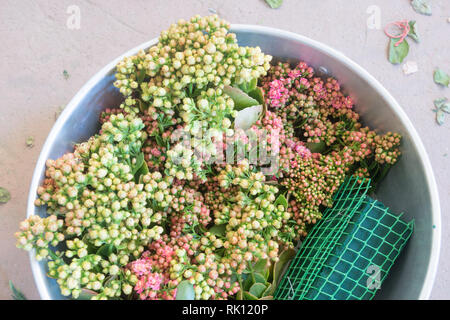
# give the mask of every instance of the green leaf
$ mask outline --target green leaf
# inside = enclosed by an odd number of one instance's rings
[[[445,115],[443,110],[439,109],[436,113],[436,120],[439,125],[443,125],[444,123]]]
[[[224,224],[220,225],[215,225],[211,227],[208,231],[213,234],[217,236],[224,236],[226,231],[226,228],[227,224]]]
[[[79,296],[74,300],[91,300],[92,297],[98,295],[98,293],[92,290],[86,289],[81,289],[81,292]]]
[[[431,5],[428,0],[412,0],[411,4],[415,11],[421,14],[426,15],[432,15],[432,10]]]
[[[34,138],[32,137],[28,137],[26,140],[26,146],[30,148],[32,148],[34,145]]]
[[[248,275],[245,279],[242,284],[242,289],[245,290],[249,290],[249,289],[254,283],[252,277],[252,275]]]
[[[244,300],[258,300],[258,297],[257,297],[250,293],[246,291],[244,293]]]
[[[414,41],[419,42],[420,42],[420,40],[418,34],[417,35],[416,21],[412,20],[408,22],[409,24],[410,30],[408,34],[408,36],[412,38]]]
[[[139,183],[141,183],[141,177],[149,173],[149,171],[147,163],[144,161],[140,169],[136,172],[135,177],[135,181]]]
[[[148,109],[148,105],[140,99],[136,99],[137,101],[137,105],[139,110],[143,113]]]
[[[11,292],[11,297],[15,300],[27,300],[27,299],[23,293],[14,286],[11,280],[9,281],[9,285]]]
[[[256,89],[257,83],[257,78],[254,78],[249,81],[250,82],[245,82],[240,85],[239,84],[239,88],[244,92],[247,93],[247,94],[255,89]]]
[[[259,102],[259,104],[264,105],[265,101],[264,100],[264,92],[262,88],[256,87],[258,88],[256,88],[248,93],[249,96],[253,98]]]
[[[269,296],[264,296],[258,300],[272,300],[275,298],[271,295]]]
[[[278,8],[282,5],[283,1],[284,0],[265,0],[268,5],[272,8],[274,9]]]
[[[322,141],[321,141],[318,143],[307,142],[306,144],[306,147],[313,153],[321,153],[325,151],[327,146],[326,147],[326,143]]]
[[[260,283],[254,283],[249,290],[249,294],[250,293],[256,297],[258,298],[262,297],[263,292],[266,290],[266,286],[264,284]]]
[[[138,84],[141,84],[143,82],[146,75],[146,71],[144,68],[140,70],[137,74],[138,74],[137,79]]]
[[[67,80],[68,80],[70,76],[67,70],[63,70],[63,77]]]
[[[296,253],[294,249],[286,249],[280,254],[279,259],[274,265],[273,272],[273,280],[272,285],[276,288],[285,268],[286,268],[287,264],[295,257]]]
[[[390,40],[389,49],[389,61],[393,64],[398,64],[403,62],[404,58],[408,55],[409,51],[409,45],[406,39],[405,39],[397,46],[394,45],[400,40],[395,38],[391,38]]]
[[[132,174],[135,175],[139,170],[142,166],[145,161],[144,160],[145,158],[143,152],[140,152],[136,157],[136,162],[133,167]]]
[[[446,98],[439,98],[435,100],[434,99],[434,104],[436,108],[437,109],[441,109],[448,101],[448,99]]]
[[[262,297],[271,296],[274,294],[275,290],[275,286],[272,284],[270,284],[263,293],[262,296]]]
[[[0,203],[6,203],[10,200],[11,196],[9,191],[6,189],[2,187],[0,187]]]
[[[113,252],[115,248],[113,244],[105,244],[98,249],[96,254],[101,256],[105,258],[108,258]]]
[[[434,73],[434,79],[435,83],[448,87],[450,83],[450,76],[441,69],[439,67]]]
[[[266,283],[266,277],[262,274],[257,272],[253,274],[255,281],[254,279],[254,283]],[[250,278],[252,277],[250,276],[249,276]]]
[[[442,111],[446,113],[450,113],[450,102],[448,102],[444,104],[440,109]]]
[[[260,103],[259,102],[241,90],[241,89],[229,86],[224,86],[224,90],[223,88],[224,93],[228,95],[234,102],[234,108],[238,111],[242,110],[249,107],[258,105]]]
[[[265,280],[267,280],[269,272],[269,268],[267,265],[267,259],[259,259],[253,266],[253,270],[258,273],[262,274],[264,276]]]
[[[177,287],[176,300],[195,300],[195,293],[193,285],[187,280],[184,280],[179,283]]]
[[[284,195],[280,194],[282,195],[279,195],[274,204],[275,206],[282,205],[286,210],[288,207],[288,202]]]

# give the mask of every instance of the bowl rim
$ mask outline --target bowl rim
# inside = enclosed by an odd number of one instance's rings
[[[355,62],[341,52],[322,43],[299,34],[275,28],[255,25],[241,24],[231,24],[231,32],[252,32],[285,37],[302,43],[317,50],[321,51],[336,59],[368,82],[370,86],[385,98],[411,136],[413,144],[420,156],[420,160],[426,174],[426,182],[430,191],[433,228],[431,248],[431,253],[424,282],[418,299],[429,299],[436,275],[439,260],[441,241],[441,214],[438,190],[432,167],[427,153],[419,135],[406,114],[395,99],[381,83]],[[35,213],[34,203],[41,176],[48,158],[53,141],[85,95],[104,77],[115,68],[116,64],[126,56],[134,55],[139,51],[150,47],[158,43],[158,38],[154,38],[129,50],[109,63],[88,80],[71,100],[61,114],[52,128],[44,144],[35,167],[29,191],[27,207],[27,218]],[[41,271],[40,263],[35,259],[35,250],[31,250],[29,256],[34,279],[42,300],[51,300],[51,295],[49,289],[45,283],[47,275]]]

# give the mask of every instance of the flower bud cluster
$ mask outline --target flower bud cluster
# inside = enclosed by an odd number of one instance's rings
[[[42,218],[36,215],[33,215],[20,223],[20,231],[16,232],[15,235],[17,239],[17,247],[28,251],[35,247],[36,251],[36,258],[38,261],[46,258],[49,254],[49,246],[56,246],[65,239],[63,231],[63,220],[59,219],[54,215],[44,218]]]
[[[248,262],[260,259],[271,259],[276,261],[280,242],[287,246],[291,246],[294,233],[292,229],[287,228],[283,233],[282,228],[291,225],[287,222],[292,218],[290,214],[283,205],[274,205],[279,189],[265,182],[265,176],[260,172],[254,172],[246,159],[234,167],[227,165],[223,171],[219,173],[218,180],[220,187],[227,189],[234,186],[238,187],[235,193],[224,203],[220,209],[214,211],[216,225],[226,224],[226,232],[223,244],[225,251],[224,257],[226,262],[240,274],[247,268]]]

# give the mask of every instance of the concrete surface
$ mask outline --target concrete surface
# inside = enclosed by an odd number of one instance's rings
[[[450,299],[450,249],[447,245],[450,241],[449,223],[450,193],[450,114],[442,127],[437,125],[432,110],[434,99],[445,96],[450,98],[450,89],[440,87],[433,83],[433,70],[438,66],[450,73],[449,53],[450,49],[449,32],[450,0],[433,0],[433,17],[418,15],[411,7],[408,0],[395,1],[389,0],[286,0],[280,9],[272,10],[261,0],[229,0],[225,1],[201,0],[86,0],[82,1],[74,0],[0,0],[0,109],[0,185],[10,190],[12,198],[7,204],[0,205],[0,299],[10,299],[8,284],[9,279],[31,299],[39,299],[32,275],[27,253],[15,248],[14,233],[25,216],[27,194],[35,164],[42,146],[53,124],[58,107],[67,103],[88,79],[110,61],[129,49],[156,36],[171,23],[181,18],[188,18],[195,14],[207,15],[214,10],[230,22],[262,25],[279,28],[299,33],[327,44],[341,51],[365,68],[389,90],[403,107],[420,134],[431,159],[440,192],[443,227],[442,248],[439,268],[432,295],[433,299]],[[381,30],[367,28],[368,8],[373,5],[379,8],[382,29],[389,22],[405,19],[417,20],[421,41],[420,45],[410,41],[411,48],[408,60],[418,61],[419,72],[409,76],[404,75],[400,66],[393,66],[387,60],[387,38]],[[80,30],[67,28],[68,8],[71,4],[80,8]],[[26,147],[26,138],[33,135],[35,142],[33,149]],[[67,70],[70,76],[67,80],[63,77],[63,70]]]

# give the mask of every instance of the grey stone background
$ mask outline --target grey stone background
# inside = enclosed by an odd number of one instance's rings
[[[418,15],[410,6],[410,0],[285,0],[281,8],[275,10],[268,7],[263,0],[128,0],[0,0],[0,185],[10,190],[12,198],[7,204],[0,204],[0,299],[10,299],[8,284],[9,279],[31,299],[40,299],[32,275],[27,253],[16,248],[13,234],[26,213],[26,201],[33,170],[41,148],[55,120],[55,113],[61,105],[66,105],[84,83],[106,64],[129,49],[157,36],[173,22],[196,14],[207,15],[213,10],[232,23],[265,25],[298,33],[322,42],[342,52],[365,68],[390,91],[407,113],[422,139],[427,150],[436,176],[441,200],[443,230],[440,263],[431,299],[450,299],[450,248],[446,245],[450,240],[449,225],[450,193],[450,115],[443,126],[437,126],[432,110],[434,99],[445,96],[450,98],[450,89],[437,86],[433,81],[433,70],[438,66],[450,73],[450,24],[447,20],[450,15],[450,0],[432,0],[433,16]],[[367,29],[368,9],[373,4],[380,8],[382,28],[390,22],[404,19],[417,20],[421,41],[418,45],[410,40],[411,50],[407,59],[418,62],[419,72],[408,76],[404,75],[400,66],[392,66],[387,59],[387,38],[382,30]],[[81,11],[81,27],[78,31],[67,28],[67,7],[77,5]],[[26,138],[33,136],[36,142],[33,148],[26,148]],[[67,80],[63,77],[63,70],[67,70],[71,76]]]

